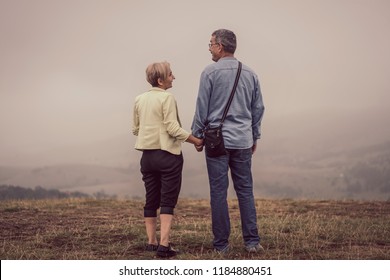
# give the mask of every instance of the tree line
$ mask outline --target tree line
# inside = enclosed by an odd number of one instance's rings
[[[58,190],[52,189],[46,189],[40,186],[36,186],[35,188],[25,188],[20,186],[6,185],[0,185],[0,200],[11,200],[34,199],[50,199],[73,198],[85,198],[90,196],[80,192],[62,192]]]

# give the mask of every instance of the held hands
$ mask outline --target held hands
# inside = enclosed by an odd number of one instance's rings
[[[203,145],[204,145],[203,141],[204,143],[203,139],[198,138],[196,139],[200,141],[198,141],[195,143],[194,144],[195,149],[199,152],[203,151]]]
[[[202,152],[203,150],[203,144],[201,145],[196,145],[195,143],[194,147],[195,145],[195,149],[199,152]]]
[[[186,142],[188,142],[194,144],[195,147],[198,152],[201,152],[203,149],[203,144],[204,146],[203,139],[199,138],[196,137],[191,134],[187,139]]]

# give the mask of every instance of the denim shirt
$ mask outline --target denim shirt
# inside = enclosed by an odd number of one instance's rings
[[[242,70],[236,91],[222,128],[225,146],[227,149],[244,149],[252,147],[261,136],[261,122],[264,111],[264,106],[259,81],[257,75],[248,67],[242,64]],[[230,94],[233,87],[238,67],[238,62],[236,58],[232,57],[225,57],[210,65],[205,68],[201,75],[195,114],[192,125],[192,134],[197,137],[203,138],[203,131],[206,126],[215,127],[219,125]]]

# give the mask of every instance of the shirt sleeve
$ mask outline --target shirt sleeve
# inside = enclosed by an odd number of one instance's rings
[[[139,124],[140,124],[139,120],[139,116],[137,108],[137,103],[138,105],[137,98],[134,104],[133,111],[133,118],[132,131],[133,135],[138,136],[139,130]]]
[[[202,72],[200,79],[198,94],[196,105],[196,109],[193,121],[191,128],[194,136],[199,138],[203,138],[203,130],[207,124],[207,120],[209,107],[210,97],[212,90],[212,85],[210,80],[208,76],[205,72]]]
[[[261,123],[263,116],[265,108],[263,102],[263,100],[259,81],[257,77],[255,77],[255,81],[254,96],[252,100],[252,128],[253,138],[254,144],[261,136]]]
[[[189,137],[190,133],[183,129],[179,121],[178,115],[177,104],[175,99],[173,95],[169,94],[166,99],[163,103],[163,122],[169,135],[175,138],[180,141],[185,141]]]

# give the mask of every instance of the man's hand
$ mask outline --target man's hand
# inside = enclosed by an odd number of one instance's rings
[[[254,154],[256,152],[257,148],[257,144],[254,144],[252,147],[252,154]]]
[[[203,144],[201,145],[194,145],[196,150],[199,152],[202,152],[203,150]]]

